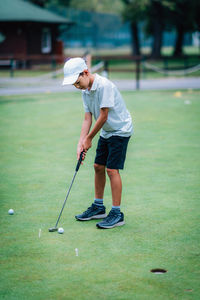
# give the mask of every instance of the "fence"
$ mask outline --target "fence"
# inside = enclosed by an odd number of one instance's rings
[[[106,75],[108,78],[111,72],[128,72],[134,74],[135,78],[136,85],[136,89],[140,89],[140,82],[141,76],[145,77],[147,73],[151,71],[160,73],[165,76],[187,76],[188,74],[196,72],[200,70],[200,62],[197,56],[198,63],[192,64],[190,62],[190,57],[186,56],[182,58],[183,66],[175,65],[171,68],[169,68],[169,62],[174,59],[171,57],[164,57],[160,58],[160,64],[163,66],[159,66],[157,60],[154,64],[149,61],[149,57],[120,55],[116,56],[93,56],[92,59],[93,65],[91,62],[91,55],[84,56],[88,62],[88,66],[92,66],[90,71],[95,72],[103,71],[105,77]],[[64,63],[67,58],[63,56],[57,55],[51,55],[45,56],[35,55],[27,56],[0,56],[0,66],[7,66],[10,70],[10,77],[14,77],[14,73],[17,66],[19,62],[23,64],[25,69],[28,65],[29,69],[32,64],[42,62],[50,65],[51,72],[40,76],[37,78],[45,78],[47,79],[51,77],[55,78],[64,71],[61,69],[57,70],[57,63]],[[120,66],[120,62],[126,62],[126,67]],[[113,67],[113,61],[116,64]]]
[[[60,55],[10,55],[0,55],[0,65],[1,69],[8,68],[9,68],[10,72],[10,77],[14,77],[14,71],[17,69],[31,69],[33,65],[41,64],[42,65],[47,64],[45,65],[50,65],[50,69],[54,72],[56,71],[57,64],[59,63],[63,63],[65,59],[64,56]]]
[[[200,70],[200,61],[198,57],[195,59],[195,64],[189,56],[185,56],[178,60],[178,63],[176,58],[165,56],[153,63],[148,62],[151,61],[150,57],[134,56],[125,56],[119,55],[121,56],[103,56],[99,57],[97,56],[93,56],[93,60],[97,62],[101,60],[104,61],[104,69],[108,77],[110,73],[115,72],[124,72],[135,73],[136,89],[140,89],[140,81],[141,77],[145,78],[148,72],[156,72],[165,76],[186,76],[189,74],[194,73]],[[126,68],[120,66],[120,62],[127,62]],[[169,67],[169,64],[173,62],[173,67]],[[113,66],[112,62],[115,62],[115,66]],[[117,60],[119,62],[117,66],[116,65]],[[158,66],[159,63],[162,66]]]

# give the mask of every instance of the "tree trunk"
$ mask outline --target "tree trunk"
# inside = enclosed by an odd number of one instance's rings
[[[159,58],[161,55],[162,40],[163,32],[163,26],[164,28],[163,21],[163,8],[161,3],[157,1],[152,1],[153,13],[152,27],[153,31],[153,42],[151,56],[154,58]]]
[[[131,24],[131,28],[132,44],[132,54],[135,56],[139,56],[140,54],[140,47],[139,36],[138,27],[137,23],[133,22]]]
[[[177,32],[176,39],[175,43],[174,56],[181,56],[183,54],[183,50],[182,48],[183,46],[184,32],[183,26],[179,26],[178,28],[177,26]]]
[[[151,56],[154,58],[159,58],[161,55],[162,40],[162,36],[163,30],[161,24],[158,23],[160,22],[155,21],[154,24],[154,31],[152,51]]]

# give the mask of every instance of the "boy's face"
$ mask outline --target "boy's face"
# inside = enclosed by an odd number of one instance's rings
[[[77,80],[73,85],[78,89],[85,90],[89,87],[90,83],[90,80],[88,74],[89,76],[87,69],[85,72],[84,70],[82,74],[81,72],[81,74],[78,78]]]

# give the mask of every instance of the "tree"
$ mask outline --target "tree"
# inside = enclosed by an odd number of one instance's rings
[[[199,20],[200,8],[199,1],[197,0],[172,0],[170,1],[174,4],[171,8],[170,19],[169,17],[168,21],[176,30],[176,39],[174,49],[174,56],[181,56],[183,53],[183,46],[184,36],[186,32],[192,32],[196,30],[199,30]]]
[[[106,13],[117,14],[121,14],[121,12],[123,8],[123,4],[121,0],[111,0],[113,1],[107,0],[71,0],[71,2],[70,6],[76,9],[83,10],[85,10],[95,12]]]
[[[122,0],[126,5],[123,15],[125,20],[129,20],[131,25],[132,39],[132,49],[134,55],[140,55],[140,47],[139,38],[138,25],[141,21],[145,21],[146,24],[145,29],[146,34],[153,37],[153,40],[151,56],[154,57],[159,57],[161,53],[162,39],[163,32],[165,25],[165,19],[166,11],[168,8],[168,3],[170,0],[161,1],[163,0]]]
[[[112,0],[112,6],[109,0],[100,0],[102,1],[96,0],[81,0],[83,1],[77,0],[25,0],[36,4],[42,7],[47,7],[50,5],[61,6],[66,7],[70,7],[75,9],[88,11],[117,14],[121,14],[121,12],[123,8],[123,4],[121,0]]]
[[[165,8],[167,8],[163,5],[162,1],[156,0],[150,0],[148,4],[148,8],[146,12],[147,21],[146,30],[148,34],[153,36],[153,42],[152,47],[151,56],[155,58],[160,57],[161,53],[162,41],[163,37],[163,33],[165,25]]]
[[[123,13],[123,19],[130,22],[131,33],[132,39],[132,54],[137,56],[141,54],[140,47],[139,34],[138,23],[141,21],[145,19],[145,15],[146,13],[145,11],[148,0],[139,0],[141,1],[135,0],[121,0],[124,2],[125,6]]]
[[[98,12],[122,14],[124,20],[129,21],[130,25],[132,40],[132,55],[141,55],[140,47],[139,32],[138,26],[142,21],[145,22],[145,31],[147,35],[153,37],[151,56],[155,58],[161,56],[162,39],[164,30],[169,30],[176,29],[176,40],[174,50],[174,55],[181,55],[183,51],[182,50],[184,35],[187,32],[199,31],[200,23],[200,0],[112,0],[112,2],[108,0],[52,0],[25,0],[47,8],[52,5],[56,6],[57,5],[61,7],[69,7],[81,10],[96,12]]]

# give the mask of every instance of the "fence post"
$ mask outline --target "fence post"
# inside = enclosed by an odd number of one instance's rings
[[[147,58],[143,57],[142,62],[142,68],[141,66],[142,70],[142,75],[143,79],[146,79],[146,76],[147,70],[145,66],[146,59]]]
[[[186,78],[187,74],[186,70],[188,67],[188,57],[186,56],[184,56],[184,75]]]
[[[139,90],[140,88],[140,64],[141,60],[140,57],[138,58],[136,58],[136,89]]]
[[[167,58],[163,58],[164,65],[165,75],[166,76],[168,76],[168,58],[166,57]]]
[[[104,72],[103,70],[104,77],[109,78],[109,64],[108,60],[105,60],[104,63]]]
[[[10,61],[10,77],[13,78],[14,76],[14,71],[15,65],[13,57]]]
[[[52,78],[55,79],[56,77],[56,59],[54,58],[52,58]]]
[[[89,70],[91,70],[92,62],[92,55],[88,52],[86,52],[84,56],[84,58],[86,61],[87,66]]]

